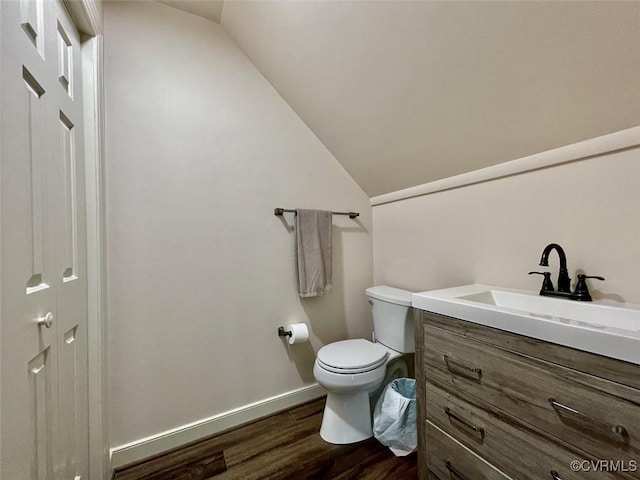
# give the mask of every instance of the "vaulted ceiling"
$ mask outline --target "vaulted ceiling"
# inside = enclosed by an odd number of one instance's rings
[[[369,195],[374,196],[496,164],[634,126],[640,125],[640,2],[438,1],[225,1],[220,22],[280,94]]]
[[[156,0],[156,1],[193,14],[197,15],[215,22],[220,23],[224,0]]]

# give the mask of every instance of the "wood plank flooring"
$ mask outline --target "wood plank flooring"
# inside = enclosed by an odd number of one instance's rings
[[[395,457],[389,450],[373,438],[356,444],[340,446],[328,444],[320,438],[319,432],[324,404],[324,398],[305,404],[258,421],[144,461],[117,470],[114,474],[114,480],[326,480],[410,480],[417,479],[417,460],[415,454],[402,458]]]

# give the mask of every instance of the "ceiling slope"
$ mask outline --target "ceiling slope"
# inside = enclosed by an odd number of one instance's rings
[[[165,4],[186,12],[220,23],[224,0],[155,0],[161,3]]]
[[[226,1],[220,22],[276,89],[369,195],[374,196],[470,171],[630,127],[640,125],[640,2],[506,2]]]

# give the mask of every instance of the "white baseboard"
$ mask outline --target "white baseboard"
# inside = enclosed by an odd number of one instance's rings
[[[326,394],[325,390],[317,384],[312,385],[269,398],[182,426],[111,449],[111,465],[112,469],[141,460],[199,439],[207,437],[295,406],[321,397]]]
[[[370,198],[370,205],[375,206],[439,192],[524,173],[535,170],[603,155],[625,149],[638,147],[640,143],[640,126],[627,129],[529,156],[443,179]]]

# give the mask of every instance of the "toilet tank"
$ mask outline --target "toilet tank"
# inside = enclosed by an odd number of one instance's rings
[[[411,298],[413,292],[387,286],[376,286],[367,289],[366,293],[372,306],[375,335],[376,341],[400,353],[414,353],[414,325]]]

